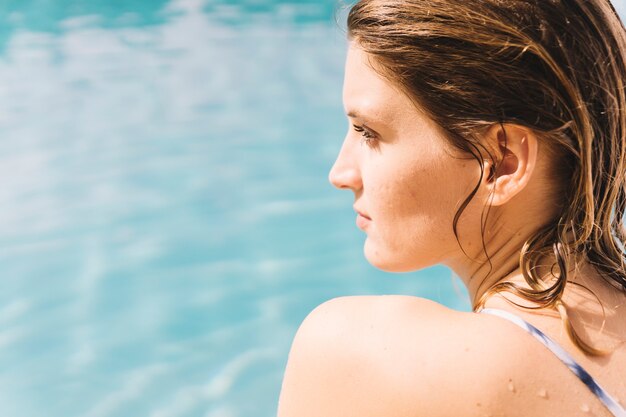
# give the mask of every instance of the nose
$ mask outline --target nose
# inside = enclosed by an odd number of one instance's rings
[[[339,189],[350,189],[354,191],[358,190],[362,188],[362,181],[360,169],[355,150],[350,148],[346,139],[335,162],[329,173],[329,180],[332,185]]]

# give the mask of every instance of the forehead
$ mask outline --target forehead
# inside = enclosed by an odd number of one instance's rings
[[[410,99],[390,82],[372,68],[374,62],[372,57],[356,46],[351,42],[347,55],[343,91],[343,100],[346,113],[363,114],[395,119],[404,116],[414,115],[417,111]]]

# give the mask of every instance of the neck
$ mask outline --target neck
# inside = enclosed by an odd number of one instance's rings
[[[511,234],[508,228],[496,226],[485,233],[484,247],[480,238],[476,239],[477,243],[466,243],[463,248],[466,253],[461,253],[455,258],[449,259],[442,263],[450,268],[464,283],[468,291],[472,307],[488,289],[499,282],[511,280],[519,278],[523,279],[519,264],[521,250],[525,242],[522,237],[530,235],[524,232]]]

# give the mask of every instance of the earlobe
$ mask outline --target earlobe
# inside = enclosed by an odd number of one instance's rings
[[[521,126],[509,124],[494,125],[489,131],[487,137],[493,147],[497,147],[497,161],[486,161],[484,175],[486,179],[486,184],[489,189],[489,197],[488,201],[491,206],[500,206],[505,204],[525,189],[528,184],[536,166],[538,147],[537,139],[533,131]]]

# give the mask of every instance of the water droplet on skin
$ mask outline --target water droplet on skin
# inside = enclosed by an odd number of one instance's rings
[[[547,399],[548,398],[548,394],[546,389],[545,388],[541,388],[538,392],[538,395],[539,397]]]
[[[582,404],[580,407],[581,411],[585,412],[583,413],[588,413],[590,412],[590,408],[589,405],[585,404]]]
[[[508,390],[511,392],[516,392],[515,386],[514,385],[512,381],[513,380],[509,380],[508,386]]]

